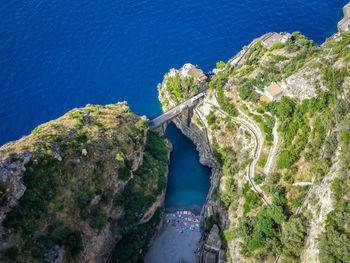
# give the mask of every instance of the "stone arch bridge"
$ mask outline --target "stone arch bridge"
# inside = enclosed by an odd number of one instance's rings
[[[148,124],[151,130],[157,133],[161,136],[163,137],[165,136],[165,132],[168,125],[172,120],[181,114],[182,114],[187,111],[187,125],[189,126],[191,119],[193,115],[193,110],[196,105],[205,97],[206,91],[204,91],[200,93],[185,101],[164,113],[153,119],[148,121]]]

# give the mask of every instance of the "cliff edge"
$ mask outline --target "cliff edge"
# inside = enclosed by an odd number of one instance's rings
[[[338,32],[341,33],[345,32],[350,31],[350,2],[344,6],[343,9],[344,18],[340,21],[339,21],[337,26],[338,28]]]
[[[114,259],[124,263],[132,259],[136,261],[143,257],[161,219],[166,184],[169,147],[168,143],[150,131],[144,119],[130,112],[126,102],[103,106],[88,105],[84,108],[74,109],[58,119],[41,125],[32,131],[30,135],[4,145],[0,149],[0,262],[105,262],[108,256],[114,251]]]
[[[232,262],[346,262],[350,255],[343,245],[349,243],[350,237],[348,230],[349,221],[348,212],[350,205],[348,197],[349,180],[348,171],[350,144],[349,122],[350,118],[350,76],[349,72],[350,50],[350,32],[334,34],[320,46],[297,31],[292,34],[284,33],[269,33],[256,39],[226,63],[222,61],[217,63],[217,68],[206,78],[198,79],[199,74],[185,74],[187,68],[195,68],[187,63],[179,70],[172,69],[165,75],[162,83],[158,85],[159,99],[165,111],[197,94],[203,85],[209,86],[205,95],[194,108],[184,112],[173,120],[177,127],[196,144],[201,163],[212,167],[211,188],[202,212],[202,238],[198,255],[199,262],[213,262],[217,263]]]

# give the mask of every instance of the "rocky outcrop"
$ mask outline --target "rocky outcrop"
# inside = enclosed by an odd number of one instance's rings
[[[127,102],[104,106],[89,105],[81,109],[75,109],[58,119],[41,125],[30,134],[17,141],[6,144],[0,148],[0,261],[6,260],[3,251],[10,249],[18,261],[33,262],[37,261],[54,262],[104,262],[115,246],[117,241],[129,233],[129,225],[135,223],[134,230],[140,224],[147,224],[153,217],[157,209],[163,205],[165,193],[165,183],[167,179],[167,164],[169,156],[169,147],[166,141],[153,134],[149,134],[147,125],[144,119],[130,112]],[[149,242],[153,234],[150,232],[144,242]],[[137,197],[132,197],[129,193],[137,191]],[[150,136],[158,148],[152,147]],[[142,256],[143,243],[139,251]],[[28,248],[25,244],[33,244]]]
[[[0,206],[0,225],[6,214],[12,208],[18,204],[18,200],[22,197],[27,187],[22,183],[22,175],[25,170],[25,166],[31,158],[33,154],[28,152],[22,152],[14,156],[6,158],[3,162],[0,162],[0,184],[4,190],[3,189],[2,198],[5,204],[2,206]]]
[[[280,87],[281,87],[283,91],[283,95],[302,100],[307,99],[316,98],[317,96],[316,90],[319,86],[323,91],[325,88],[323,81],[323,74],[319,68],[313,68],[305,67],[305,68],[288,77],[288,78],[280,83]]]
[[[332,196],[331,185],[335,178],[338,176],[340,168],[339,161],[340,149],[336,149],[335,156],[333,164],[329,172],[325,177],[320,184],[312,186],[305,203],[302,208],[311,215],[310,217],[308,233],[305,244],[305,248],[301,256],[301,262],[320,262],[319,255],[319,237],[321,233],[325,231],[326,220],[328,213],[334,209],[334,201]]]
[[[350,31],[350,2],[344,6],[343,9],[344,18],[340,21],[339,21],[337,26],[338,28],[338,32],[341,33]]]

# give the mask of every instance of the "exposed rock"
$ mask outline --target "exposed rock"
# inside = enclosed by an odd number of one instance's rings
[[[5,214],[18,204],[18,200],[22,197],[27,187],[22,183],[22,173],[26,170],[25,166],[29,161],[34,154],[26,152],[21,152],[16,155],[12,157],[9,157],[4,160],[0,161],[0,185],[4,186],[6,190],[5,194],[7,201],[5,206],[0,206],[0,224],[4,218]]]
[[[338,32],[341,33],[350,31],[350,2],[343,7],[344,18],[340,21],[339,21],[337,26],[338,28]]]
[[[64,253],[65,255],[65,250],[60,248],[59,246],[54,246],[54,247],[44,253],[44,261],[46,262],[59,263],[63,261]]]
[[[306,99],[317,97],[316,90],[317,86],[322,89],[325,89],[323,82],[323,76],[320,72],[319,68],[312,69],[308,67],[304,68],[306,69],[301,70],[294,74],[290,76],[284,81],[279,85],[283,90],[283,95],[288,96],[293,98],[297,98],[301,100]]]
[[[86,149],[82,149],[82,155],[85,156],[87,155],[87,150]]]
[[[333,210],[332,192],[330,187],[334,179],[337,175],[339,167],[337,161],[333,165],[328,173],[319,185],[313,185],[310,191],[309,196],[303,207],[309,211],[312,215],[312,219],[309,223],[310,227],[309,226],[306,242],[305,249],[301,256],[301,262],[313,262],[317,263],[320,262],[318,255],[319,255],[318,240],[319,235],[324,231],[327,217],[328,213]],[[335,155],[335,159],[337,160],[340,153],[340,150],[338,149]]]

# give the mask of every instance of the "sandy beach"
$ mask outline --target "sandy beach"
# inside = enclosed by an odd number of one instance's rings
[[[187,217],[182,215],[182,219],[177,218],[172,220],[166,219],[170,217],[172,218],[174,217],[170,215],[164,219],[164,228],[163,230],[156,239],[153,244],[146,256],[144,262],[147,263],[193,263],[197,262],[195,252],[197,248],[198,242],[201,236],[199,229],[196,225],[196,223],[189,223]],[[185,222],[186,222],[187,227],[183,227]],[[190,225],[194,225],[195,227],[190,227]]]

